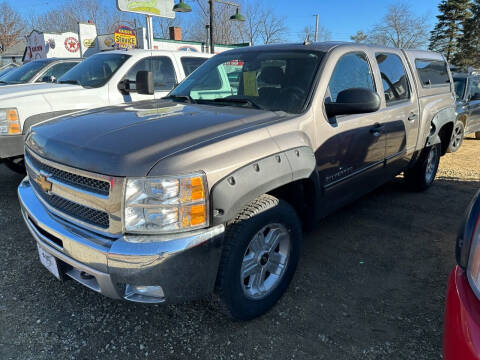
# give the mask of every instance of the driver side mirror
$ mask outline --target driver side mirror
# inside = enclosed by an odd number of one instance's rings
[[[55,83],[57,79],[56,78],[55,76],[47,76],[49,75],[42,77],[40,81],[46,83]]]
[[[352,88],[341,91],[337,96],[336,102],[329,103],[325,102],[325,107],[327,115],[330,118],[340,115],[357,114],[370,113],[375,112],[380,108],[381,102],[380,96],[375,92],[366,88]]]
[[[138,94],[149,95],[153,95],[154,93],[154,88],[153,73],[148,71],[138,71],[136,75],[136,79],[135,83],[136,87],[136,90]]]

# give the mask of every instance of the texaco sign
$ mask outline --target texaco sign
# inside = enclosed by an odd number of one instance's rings
[[[75,38],[73,37],[70,37],[66,38],[64,43],[66,50],[72,53],[78,52],[80,47],[79,41]]]

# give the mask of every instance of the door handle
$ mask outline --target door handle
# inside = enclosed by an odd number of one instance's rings
[[[370,130],[370,134],[371,132],[374,136],[378,137],[384,129],[384,125],[379,123],[375,123]]]
[[[417,115],[418,114],[416,114],[412,112],[412,113],[409,114],[408,119],[410,121],[414,121],[416,119]]]

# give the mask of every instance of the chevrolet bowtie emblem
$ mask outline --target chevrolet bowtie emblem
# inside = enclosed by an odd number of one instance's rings
[[[38,175],[34,180],[40,187],[44,192],[50,192],[52,188],[52,183],[49,181],[48,180],[47,176],[42,175]]]

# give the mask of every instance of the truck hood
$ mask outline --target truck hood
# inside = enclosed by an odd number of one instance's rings
[[[14,98],[25,97],[35,95],[39,95],[48,93],[63,92],[67,90],[76,89],[82,89],[82,87],[78,85],[63,84],[39,83],[35,83],[33,84],[20,84],[4,86],[0,86],[0,102],[6,100]]]
[[[146,176],[157,162],[171,155],[210,141],[235,135],[283,119],[287,114],[247,108],[176,103],[169,100],[160,100],[91,110],[75,116],[68,116],[47,122],[33,127],[27,139],[27,146],[46,159],[84,170],[114,176]]]

